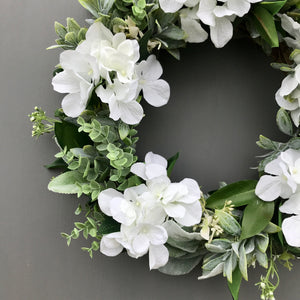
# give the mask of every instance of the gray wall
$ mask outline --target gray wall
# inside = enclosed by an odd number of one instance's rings
[[[156,271],[149,272],[147,258],[135,260],[123,255],[113,258],[104,257],[99,253],[92,260],[79,248],[88,244],[85,240],[77,240],[68,248],[59,234],[61,231],[70,232],[73,222],[79,220],[73,214],[78,202],[76,198],[47,192],[47,183],[54,174],[42,167],[51,160],[57,150],[51,136],[42,137],[38,142],[31,138],[31,126],[26,117],[36,105],[43,107],[50,115],[60,104],[62,96],[52,91],[50,82],[52,69],[58,62],[58,51],[45,51],[55,38],[53,24],[56,19],[62,23],[67,16],[75,17],[82,24],[87,15],[75,0],[38,1],[34,0],[2,0],[0,15],[1,41],[0,54],[1,66],[0,155],[1,165],[0,254],[0,299],[7,300],[70,300],[93,299],[109,300],[122,299],[128,300],[201,299],[230,299],[224,279],[219,277],[202,282],[196,281],[201,269],[196,270],[187,276],[175,278],[166,276]],[[258,134],[262,133],[272,138],[279,137],[274,120],[276,109],[274,93],[281,83],[281,74],[269,67],[265,55],[249,41],[233,41],[222,50],[216,50],[208,43],[182,51],[182,62],[177,62],[164,54],[161,58],[165,71],[164,77],[172,86],[172,96],[168,106],[158,109],[145,105],[146,117],[139,127],[141,139],[138,149],[141,160],[145,153],[152,150],[168,157],[180,151],[181,157],[174,171],[174,179],[178,180],[184,177],[196,178],[206,191],[215,188],[220,180],[230,182],[240,179],[254,178],[257,174],[249,168],[256,165],[255,156],[260,153],[255,144]],[[281,267],[281,283],[277,299],[296,300],[300,291],[298,280],[300,273],[299,263],[295,263],[295,269],[290,273]],[[250,272],[250,282],[242,287],[241,300],[259,299],[259,295],[254,285],[259,279],[259,270]]]

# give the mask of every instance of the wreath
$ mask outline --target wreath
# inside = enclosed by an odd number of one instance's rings
[[[261,299],[274,299],[274,290],[279,286],[278,262],[291,269],[291,260],[300,257],[300,139],[299,135],[300,105],[300,0],[290,0],[79,0],[80,4],[92,14],[92,18],[87,20],[88,28],[82,27],[72,18],[67,18],[67,27],[57,22],[54,27],[59,39],[50,49],[61,48],[60,61],[55,69],[52,84],[55,91],[65,94],[60,108],[55,111],[55,118],[49,118],[41,108],[36,107],[30,118],[33,123],[32,135],[38,137],[46,133],[52,133],[60,150],[54,162],[46,168],[60,168],[62,173],[50,181],[48,188],[53,192],[88,196],[84,208],[79,205],[75,212],[77,216],[84,210],[85,222],[76,222],[71,234],[62,233],[68,244],[82,234],[84,238],[92,240],[90,247],[81,248],[92,257],[96,250],[108,256],[115,256],[126,250],[129,256],[138,258],[149,253],[149,267],[171,275],[184,275],[200,264],[203,271],[199,279],[205,279],[222,273],[227,280],[233,299],[237,300],[242,279],[248,280],[247,268],[256,264],[268,269],[257,284],[261,292]],[[201,43],[210,38],[215,47],[220,48],[227,44],[236,32],[246,34],[274,59],[272,66],[287,74],[275,96],[280,108],[275,118],[279,129],[288,136],[286,142],[277,142],[261,135],[257,145],[267,151],[258,164],[258,180],[247,180],[228,184],[222,183],[217,191],[203,193],[195,180],[186,178],[179,182],[171,182],[170,176],[179,154],[167,159],[149,151],[143,162],[139,162],[135,151],[138,140],[136,126],[142,121],[144,114],[142,105],[145,100],[156,108],[167,104],[170,96],[170,88],[167,82],[161,78],[163,70],[157,58],[159,51],[165,50],[176,59],[180,58],[180,49],[188,43]]]

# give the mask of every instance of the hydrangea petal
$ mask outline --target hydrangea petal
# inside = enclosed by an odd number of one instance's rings
[[[300,192],[294,194],[288,199],[290,200],[285,201],[281,207],[279,208],[282,213],[291,214],[300,214]]]
[[[164,244],[167,242],[168,236],[167,232],[165,228],[161,226],[153,226],[149,232],[148,236],[151,244],[154,245],[159,245]]]
[[[161,9],[165,12],[170,13],[174,13],[178,11],[183,5],[186,0],[159,0],[159,2]]]
[[[282,230],[285,238],[288,244],[293,247],[300,247],[300,217],[298,214],[297,216],[293,216],[285,219],[282,224]]]
[[[62,108],[65,114],[70,117],[75,118],[79,116],[85,109],[86,105],[86,103],[82,101],[80,94],[81,93],[73,93],[75,94],[70,94],[66,95],[62,101]]]
[[[210,29],[210,33],[211,39],[216,48],[221,48],[226,45],[228,41],[232,38],[233,34],[233,27],[231,22],[225,17],[221,18],[216,18],[215,21],[215,26],[211,26]]]
[[[120,116],[121,120],[127,124],[132,125],[139,124],[143,117],[143,111],[142,106],[136,101],[134,100],[128,103],[123,103],[119,102],[118,104],[120,112]]]
[[[122,252],[123,248],[123,246],[115,239],[120,238],[121,238],[121,233],[119,232],[115,233],[114,233],[106,235],[103,236],[100,243],[100,252],[107,256],[116,256]]]
[[[170,96],[170,87],[168,83],[164,80],[160,79],[159,80],[147,82],[143,87],[143,95],[145,100],[151,105],[155,107],[160,107],[168,103]]]
[[[149,266],[150,270],[155,269],[157,269],[167,264],[167,263],[169,259],[169,253],[167,248],[163,245],[156,246],[154,245],[150,245],[149,250]]]
[[[110,188],[100,192],[100,193],[98,197],[98,203],[100,208],[103,213],[109,216],[112,216],[112,214],[110,206],[112,199],[117,198],[123,198],[123,194],[114,189]]]
[[[64,71],[55,75],[52,80],[52,83],[54,90],[60,93],[79,93],[80,91],[80,81],[78,77],[74,72],[70,71]]]
[[[199,201],[197,201],[191,204],[186,204],[184,207],[186,211],[184,216],[182,218],[178,217],[175,217],[175,220],[180,224],[184,226],[192,226],[200,223],[202,214],[202,209],[201,205]]]
[[[281,183],[280,179],[276,176],[264,175],[259,180],[255,190],[256,195],[261,199],[265,201],[272,201],[276,199],[280,196],[281,192]]]

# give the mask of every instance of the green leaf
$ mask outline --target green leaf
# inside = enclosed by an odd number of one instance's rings
[[[97,0],[78,0],[81,5],[86,9],[94,16],[97,18],[99,17],[98,11],[99,11],[98,3]]]
[[[62,158],[57,158],[55,161],[50,164],[43,166],[48,169],[64,168],[66,169],[67,168],[67,164],[65,162]]]
[[[167,174],[170,178],[170,176],[175,165],[177,160],[178,160],[179,156],[179,152],[176,153],[176,154],[169,159],[168,160]]]
[[[177,26],[173,24],[171,24],[161,32],[158,36],[160,38],[164,40],[166,38],[174,40],[183,40],[185,37],[185,33],[182,29]]]
[[[234,183],[228,185],[220,189],[215,192],[207,199],[206,206],[211,209],[222,209],[224,206],[226,201],[232,201],[232,204],[236,207],[243,206],[258,198],[255,194],[255,189],[257,182],[256,180],[247,180],[245,181],[241,181]]]
[[[287,0],[279,1],[275,0],[271,1],[273,0],[269,1],[264,1],[259,3],[259,7],[260,6],[264,8],[270,12],[273,16],[277,14],[285,4],[286,4]]]
[[[67,34],[67,30],[66,29],[63,25],[58,22],[55,22],[55,25],[54,25],[56,33],[60,38],[64,39],[66,34]]]
[[[215,215],[218,217],[220,225],[225,231],[231,235],[235,236],[239,236],[241,232],[241,226],[233,216],[227,213],[222,210],[215,210]]]
[[[232,283],[231,283],[228,281],[227,281],[229,289],[233,298],[233,300],[238,300],[239,293],[240,287],[242,280],[242,275],[239,269],[239,267],[236,267],[236,268],[232,274]]]
[[[55,135],[58,143],[63,150],[66,146],[68,151],[69,150],[73,148],[82,148],[86,145],[92,145],[92,142],[86,133],[80,132],[78,132],[78,127],[75,125],[68,122],[63,121],[61,122],[56,122],[55,125]]]
[[[113,218],[106,216],[105,215],[105,219],[102,221],[100,226],[98,230],[98,233],[102,235],[111,233],[120,231],[120,223],[116,222]]]
[[[48,186],[48,189],[53,192],[67,194],[76,194],[80,192],[80,187],[79,189],[78,183],[82,184],[85,183],[89,183],[83,179],[81,174],[76,171],[68,171],[56,177],[52,180],[50,182]]]
[[[279,42],[276,28],[274,20],[274,18],[270,12],[268,10],[261,6],[256,6],[253,11],[253,22],[257,30],[260,34],[263,39],[272,47],[277,47],[279,46]]]
[[[287,135],[293,136],[293,127],[292,122],[289,115],[285,109],[281,108],[280,108],[276,116],[276,122],[280,130],[281,131]]]
[[[256,235],[263,231],[272,219],[274,212],[274,202],[268,202],[262,201],[257,197],[248,204],[244,211],[244,214],[242,222],[242,232],[240,238],[242,240]]]
[[[165,274],[172,275],[182,275],[187,274],[193,270],[200,262],[202,260],[202,256],[197,256],[199,257],[187,258],[188,259],[180,258],[176,258],[170,257],[167,264],[164,266],[158,269],[161,272]]]

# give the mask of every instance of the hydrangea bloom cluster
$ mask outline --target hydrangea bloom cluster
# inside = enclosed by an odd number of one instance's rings
[[[186,32],[187,36],[186,41],[195,43],[202,42],[207,39],[208,35],[199,23],[200,20],[203,24],[210,26],[210,37],[216,48],[222,48],[232,38],[233,30],[232,22],[235,20],[236,16],[243,17],[250,9],[252,3],[260,2],[262,0],[222,0],[224,1],[211,0],[159,0],[161,8],[166,12],[172,13],[178,11],[179,11],[182,25],[182,29]],[[185,6],[188,8],[181,8]]]
[[[299,125],[300,117],[300,89],[299,85],[300,81],[300,59],[299,52],[296,50],[291,57],[295,63],[296,66],[292,69],[290,74],[285,77],[280,88],[277,92],[275,96],[277,102],[279,106],[291,112],[291,117],[296,127],[300,126]],[[300,49],[300,24],[296,22],[291,18],[286,15],[280,15],[281,19],[282,27],[291,35],[296,39],[292,39],[291,37],[285,37],[284,39],[289,46],[294,49]]]
[[[170,89],[168,83],[160,78],[162,74],[162,67],[154,55],[149,56],[147,60],[138,63],[140,57],[138,40],[126,39],[126,35],[122,32],[114,34],[100,22],[96,22],[87,30],[86,39],[74,50],[68,50],[63,52],[60,57],[60,64],[64,71],[57,74],[53,79],[52,83],[55,91],[62,93],[67,93],[62,102],[62,109],[67,116],[75,118],[79,116],[85,109],[94,88],[97,95],[101,101],[108,104],[110,112],[110,116],[114,121],[119,119],[128,124],[138,124],[141,120],[143,116],[143,110],[141,105],[136,101],[141,91],[143,91],[143,95],[145,100],[152,105],[157,107],[167,104],[170,94]],[[101,79],[103,81],[99,87],[97,86]]]
[[[265,201],[272,201],[280,197],[284,199],[289,199],[280,207],[280,211],[287,214],[293,214],[297,215],[284,219],[282,226],[282,230],[288,244],[296,247],[300,247],[300,227],[298,226],[300,222],[300,154],[298,150],[288,149],[280,154],[280,156],[266,165],[265,172],[272,175],[263,175],[260,179],[256,187],[256,195]]]
[[[196,181],[192,179],[185,179],[178,183],[172,183],[167,176],[167,163],[166,159],[159,155],[149,152],[145,158],[145,163],[137,163],[132,165],[131,172],[145,180],[145,184],[126,189],[123,194],[113,189],[108,189],[100,193],[98,200],[100,210],[121,224],[120,232],[116,232],[103,236],[100,246],[101,253],[110,256],[118,255],[125,248],[130,256],[136,258],[140,257],[149,252],[149,265],[150,269],[155,269],[163,266],[168,262],[169,256],[168,250],[164,245],[167,241],[168,237],[168,233],[164,226],[165,222],[171,217],[179,224],[183,226],[192,226],[200,223],[202,212],[200,201],[202,194]]]

